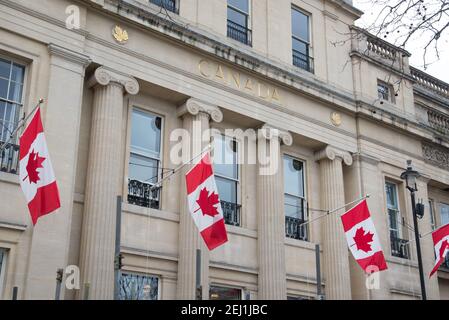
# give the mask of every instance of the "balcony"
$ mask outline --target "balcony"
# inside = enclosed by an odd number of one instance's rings
[[[296,50],[293,50],[293,65],[300,68],[312,73],[314,73],[314,65],[313,58],[302,53]]]
[[[230,38],[249,46],[252,46],[252,31],[247,28],[238,24],[237,24],[230,20],[227,20],[227,36]]]
[[[436,111],[428,109],[427,111],[428,123],[429,126],[440,133],[449,135],[449,116]]]
[[[19,164],[19,146],[17,145],[12,144],[8,144],[4,150],[0,153],[0,171],[3,172],[14,174],[18,174]],[[0,145],[2,145],[2,142],[0,142]]]
[[[285,216],[285,233],[286,237],[299,240],[308,241],[307,229],[307,225],[302,225],[305,221],[305,220],[288,216]]]
[[[160,209],[160,188],[155,189],[151,191],[152,184],[136,180],[128,180],[128,203],[144,207],[156,209]]]
[[[443,270],[449,271],[449,254],[447,254],[445,258],[445,261],[441,264],[440,268],[445,269]]]
[[[167,10],[168,11],[178,14],[179,14],[179,10],[176,5],[176,0],[150,0],[150,3],[157,5]]]
[[[416,81],[416,85],[420,87],[431,91],[449,100],[449,84],[431,76],[426,73],[415,68],[411,67],[410,70],[412,76]]]
[[[395,237],[394,235],[390,234],[391,250],[391,252],[392,256],[393,256],[405,259],[410,259],[409,241]]]
[[[229,225],[237,226],[241,226],[241,222],[240,213],[241,205],[234,203],[223,201],[221,201],[221,205],[224,217],[225,223]]]

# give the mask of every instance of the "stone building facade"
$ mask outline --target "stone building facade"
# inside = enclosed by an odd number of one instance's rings
[[[19,184],[17,138],[0,154],[0,298],[10,299],[16,286],[18,299],[54,299],[56,270],[73,266],[80,269],[79,289],[62,285],[62,299],[112,299],[114,286],[114,255],[117,196],[121,196],[121,252],[123,256],[120,285],[120,298],[159,299],[195,299],[196,250],[201,250],[201,287],[203,299],[316,299],[315,243],[321,245],[322,289],[326,299],[420,299],[420,292],[415,243],[409,194],[400,176],[409,158],[421,175],[418,181],[418,199],[424,203],[427,212],[418,224],[422,235],[449,221],[449,85],[408,65],[409,53],[353,26],[362,13],[350,1],[256,0],[0,0],[0,141],[5,142],[23,113],[29,114],[40,97],[45,99],[42,112],[47,141],[59,187],[62,207],[55,213],[44,217],[33,228]],[[189,166],[162,182],[162,188],[149,188],[176,168],[171,152],[179,143],[172,134],[182,127],[196,141],[209,129],[215,129],[214,144],[224,157],[239,158],[241,150],[271,148],[282,166],[273,175],[259,175],[261,163],[233,162],[216,168],[216,178],[226,219],[229,242],[208,253],[188,213],[183,175]],[[319,218],[326,210],[340,207],[366,194],[389,269],[378,274],[378,288],[367,289],[365,276],[349,253],[338,215],[342,211]],[[435,260],[430,236],[424,236],[421,241],[428,299],[449,299],[449,261],[432,278],[427,277]],[[253,130],[274,128],[280,133],[265,140],[226,136],[226,129]],[[182,150],[190,147],[183,141]]]

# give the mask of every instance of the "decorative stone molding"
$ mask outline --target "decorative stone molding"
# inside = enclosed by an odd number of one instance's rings
[[[113,70],[103,66],[96,69],[93,75],[88,82],[88,87],[92,87],[98,84],[104,86],[108,85],[111,83],[116,83],[122,85],[125,91],[129,94],[134,95],[138,93],[140,88],[138,83],[136,79],[132,77]]]
[[[183,105],[178,108],[177,112],[177,116],[180,117],[188,113],[192,115],[196,115],[200,113],[200,112],[205,113],[215,122],[220,123],[223,119],[223,114],[219,107],[208,104],[194,98],[189,98]]]
[[[352,165],[353,161],[353,159],[350,153],[346,151],[341,150],[331,146],[326,146],[325,148],[315,153],[315,160],[318,161],[325,159],[334,160],[337,158],[341,158],[344,162],[348,166]]]
[[[424,156],[424,161],[433,165],[449,170],[449,150],[423,143],[422,148],[423,158]]]
[[[377,166],[381,160],[372,156],[364,154],[358,153],[354,153],[352,156],[355,161],[359,161],[371,164]]]
[[[284,145],[291,146],[293,142],[293,139],[291,134],[287,131],[280,129],[268,124],[264,124],[260,129],[259,131],[263,138],[270,140],[276,138],[280,139],[280,140]]]
[[[49,53],[52,55],[59,56],[69,61],[79,64],[85,68],[91,63],[91,60],[89,56],[73,51],[57,45],[55,44],[50,43],[48,46]]]

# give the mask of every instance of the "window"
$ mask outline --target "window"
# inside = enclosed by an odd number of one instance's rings
[[[216,135],[214,138],[214,171],[224,217],[226,224],[237,226],[241,226],[240,216],[239,191],[239,174],[237,141],[233,138],[227,137],[223,135]]]
[[[209,295],[210,300],[242,300],[242,289],[236,288],[232,288],[217,286],[210,286],[210,297]]]
[[[179,13],[179,9],[177,5],[177,0],[150,0],[150,3],[152,3],[161,7],[167,10],[178,14]]]
[[[227,36],[233,39],[250,46],[252,45],[251,32],[249,25],[249,0],[227,0]]]
[[[0,299],[1,299],[3,292],[5,280],[6,270],[6,250],[1,248],[0,249]]]
[[[285,232],[287,237],[307,241],[307,229],[306,225],[300,225],[306,221],[304,189],[304,163],[292,157],[286,155],[283,157],[284,175],[284,201],[285,223]]]
[[[378,80],[377,86],[378,98],[382,100],[388,101],[394,103],[393,96],[392,97],[393,90],[392,86],[382,81]]]
[[[5,149],[0,155],[0,171],[16,174],[18,173],[18,160],[19,150],[16,138],[9,140],[11,134],[16,127],[18,122],[22,105],[22,99],[24,83],[25,67],[14,62],[0,58],[0,146],[5,142],[9,142],[8,146]]]
[[[386,190],[387,208],[389,221],[389,225],[391,248],[391,252],[393,256],[409,259],[408,245],[408,241],[402,239],[402,226],[403,222],[404,222],[399,210],[397,189],[397,185],[389,182],[386,182],[385,188]]]
[[[431,199],[429,199],[429,211],[430,217],[431,229],[434,230],[436,229],[436,221],[434,205],[434,201]]]
[[[440,214],[441,224],[442,226],[448,224],[449,222],[449,205],[447,204],[441,203],[440,206]]]
[[[119,286],[119,300],[158,300],[159,296],[159,279],[153,276],[133,274],[129,273],[123,273],[120,275]]]
[[[295,8],[292,8],[292,18],[291,16],[292,24],[292,38],[293,60],[293,65],[305,70],[313,73],[313,60],[310,55],[310,30],[309,28],[310,24],[309,20],[309,16],[305,14],[301,11]]]
[[[161,165],[161,134],[162,118],[155,115],[135,109],[132,111],[131,128],[131,145],[129,165],[128,200],[129,203],[158,209],[160,205],[159,189],[150,189],[160,179],[162,172]]]

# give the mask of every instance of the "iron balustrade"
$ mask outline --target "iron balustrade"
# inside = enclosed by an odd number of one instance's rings
[[[314,73],[314,63],[313,58],[307,55],[296,50],[293,50],[293,65],[312,73]]]
[[[306,221],[303,219],[301,219],[288,216],[285,216],[285,233],[286,237],[295,239],[299,240],[308,241],[307,226],[308,225],[301,225]]]
[[[148,183],[137,180],[131,180],[131,178],[128,182],[128,203],[144,207],[156,209],[160,209],[160,187],[152,190],[153,184]]]
[[[0,153],[0,171],[3,172],[14,174],[18,174],[19,164],[19,146],[14,144],[7,144],[7,145]],[[2,146],[4,142],[0,142],[0,146]]]
[[[410,259],[410,254],[409,241],[404,239],[401,239],[397,237],[390,233],[391,251],[392,256],[393,256],[406,259]]]
[[[246,27],[240,25],[230,20],[227,20],[227,35],[228,37],[247,45],[250,46],[252,45],[252,34],[251,30]]]
[[[226,224],[235,226],[239,226],[241,225],[241,221],[240,214],[241,205],[234,203],[224,201],[220,201],[223,213],[224,219]]]
[[[150,3],[154,4],[166,9],[167,10],[177,14],[179,13],[179,8],[177,8],[176,4],[176,0],[150,0]]]
[[[449,254],[447,254],[444,261],[441,265],[441,267],[448,270],[449,268]]]

